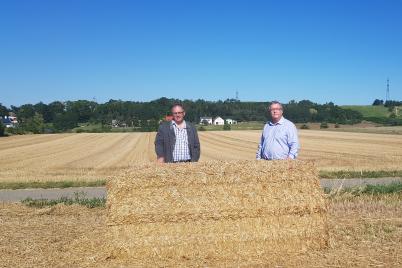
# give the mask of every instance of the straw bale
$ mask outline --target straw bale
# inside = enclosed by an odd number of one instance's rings
[[[275,252],[286,253],[295,253],[309,249],[318,249],[326,247],[328,242],[327,217],[327,208],[319,182],[316,168],[311,162],[289,161],[247,161],[243,160],[159,165],[147,164],[136,166],[117,177],[108,179],[108,226],[113,239],[116,257],[133,259],[137,264],[145,264],[152,260],[158,263],[186,260],[190,263],[207,259],[216,263],[234,264],[240,260],[252,259],[262,261],[266,255]]]

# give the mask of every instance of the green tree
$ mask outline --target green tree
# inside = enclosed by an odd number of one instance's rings
[[[384,103],[384,101],[379,99],[375,99],[372,105],[375,106],[383,105]]]
[[[40,102],[34,105],[35,112],[36,112],[42,115],[45,123],[49,123],[52,121],[53,117],[52,113],[49,107],[50,106],[43,103],[44,102]]]
[[[7,108],[8,107],[3,106],[1,102],[0,105],[0,117],[5,116],[7,116],[9,112]]]
[[[25,119],[21,124],[21,128],[22,127],[24,131],[31,132],[35,134],[39,134],[44,132],[44,126],[45,128],[44,120],[42,115],[36,112],[32,118]]]
[[[66,113],[61,113],[56,115],[54,120],[53,123],[54,126],[57,131],[63,131],[77,127],[78,121],[77,115],[71,112],[64,112]]]
[[[31,104],[24,104],[18,108],[17,115],[20,118],[24,119],[32,118],[35,114],[35,109],[33,105]]]
[[[223,127],[223,130],[230,131],[231,129],[231,125],[226,123],[226,121]]]

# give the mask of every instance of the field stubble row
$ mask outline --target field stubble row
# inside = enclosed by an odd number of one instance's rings
[[[154,144],[155,133],[85,133],[81,134],[66,134],[14,136],[0,139],[0,182],[29,181],[84,180],[97,180],[105,178],[138,163],[143,162],[155,161]],[[400,170],[402,166],[402,135],[392,135],[334,132],[307,130],[300,130],[301,149],[299,159],[304,160],[313,160],[321,171],[332,171],[347,170],[351,171],[378,170]],[[217,160],[248,159],[254,159],[261,131],[209,131],[199,133],[202,147],[200,161]]]

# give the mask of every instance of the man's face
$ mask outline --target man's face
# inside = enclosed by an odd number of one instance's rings
[[[272,104],[269,109],[271,117],[274,122],[276,122],[280,120],[283,114],[283,110],[280,104]]]
[[[173,120],[177,123],[181,123],[183,120],[185,115],[185,111],[180,106],[176,106],[172,108],[172,110]]]

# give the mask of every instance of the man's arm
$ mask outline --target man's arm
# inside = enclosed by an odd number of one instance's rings
[[[162,125],[160,125],[157,133],[155,139],[155,150],[157,157],[157,162],[162,163],[164,163],[164,144],[163,133]]]
[[[198,161],[200,157],[200,151],[201,151],[200,147],[200,143],[197,130],[195,126],[194,127],[194,139],[195,161]]]
[[[258,146],[258,148],[256,154],[256,159],[259,160],[262,158],[262,153],[263,147],[262,147],[263,145],[264,137],[263,133],[264,135],[265,126],[261,135],[260,142]]]
[[[288,144],[289,148],[288,160],[289,159],[296,159],[298,155],[298,153],[300,146],[298,136],[297,129],[294,124],[289,128]]]

